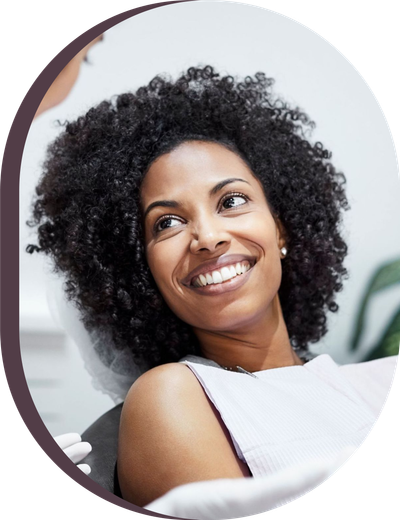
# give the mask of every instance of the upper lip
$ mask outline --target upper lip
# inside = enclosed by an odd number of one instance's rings
[[[202,274],[216,270],[218,270],[225,266],[238,263],[238,262],[249,261],[252,267],[257,259],[254,256],[242,254],[230,254],[228,255],[223,255],[213,259],[204,262],[191,271],[182,281],[182,284],[186,285],[190,285],[193,279],[197,277]]]

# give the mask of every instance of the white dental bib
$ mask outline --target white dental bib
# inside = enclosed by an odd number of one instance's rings
[[[245,373],[227,371],[210,361],[193,356],[188,356],[180,361],[190,368],[219,412],[232,438],[238,457],[247,464],[254,477],[271,474],[291,466],[317,458],[330,458],[340,453],[345,447],[361,445],[373,425],[384,403],[393,377],[397,356],[369,362],[342,366],[338,366],[329,355],[323,354],[302,365],[254,372],[255,378]]]

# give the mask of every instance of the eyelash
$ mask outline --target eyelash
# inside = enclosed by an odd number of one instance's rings
[[[220,203],[220,207],[226,200],[228,200],[231,198],[238,197],[242,197],[247,202],[249,201],[249,197],[248,197],[244,194],[240,192],[232,192],[227,194],[221,199]],[[242,206],[244,204],[240,204],[238,207]],[[227,209],[235,209],[233,208],[224,208]]]
[[[237,197],[242,197],[246,202],[242,204],[240,204],[236,207],[240,207],[246,203],[250,200],[249,197],[244,194],[240,192],[233,192],[226,194],[221,200],[219,204],[219,210],[224,203],[224,202],[232,198]],[[158,233],[164,230],[158,230],[158,226],[165,221],[172,219],[180,220],[179,218],[174,215],[163,215],[159,220],[158,219],[154,225],[154,233]],[[231,208],[224,208],[227,210],[235,210],[235,207]]]

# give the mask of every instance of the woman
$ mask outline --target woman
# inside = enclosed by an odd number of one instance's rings
[[[126,399],[121,422],[118,468],[122,496],[136,505],[145,505],[175,487],[193,481],[264,475],[314,455],[334,453],[346,446],[359,444],[370,428],[386,394],[386,386],[375,409],[357,394],[360,379],[344,373],[327,355],[309,361],[306,347],[326,334],[326,312],[339,309],[334,300],[346,271],[343,264],[347,249],[339,231],[342,209],[349,209],[343,186],[345,179],[329,162],[330,154],[319,142],[313,145],[304,137],[313,124],[301,110],[292,108],[271,93],[272,81],[261,72],[240,82],[230,76],[221,76],[210,67],[192,68],[174,82],[159,76],[135,92],[118,96],[115,103],[103,102],[73,123],[66,124],[65,132],[50,146],[43,176],[37,189],[33,225],[39,225],[39,249],[53,257],[56,268],[67,275],[66,293],[79,304],[87,330],[112,338],[113,350],[128,352],[132,361],[150,368],[134,383]],[[106,364],[112,364],[113,351],[101,348],[101,341],[98,346]]]

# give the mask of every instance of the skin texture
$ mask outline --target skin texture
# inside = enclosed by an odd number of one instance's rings
[[[193,326],[204,356],[224,365],[239,365],[249,371],[301,364],[291,347],[279,300],[278,291],[281,279],[281,249],[285,244],[282,227],[272,216],[261,185],[244,161],[235,153],[218,144],[193,141],[182,144],[171,152],[160,157],[151,165],[142,187],[142,204],[145,214],[145,238],[147,261],[158,287],[168,305],[177,316]],[[145,505],[178,485],[196,481],[223,478],[237,478],[250,475],[247,466],[238,459],[229,435],[217,411],[210,402],[196,378],[185,365],[168,364],[153,369],[141,376],[131,389],[124,405],[120,430],[118,466],[120,484],[124,498],[138,505]],[[257,261],[248,280],[235,290],[215,296],[200,295],[182,282],[192,270],[204,262],[226,254],[242,254],[255,256]],[[147,212],[147,208],[154,202],[167,199],[177,201],[176,208],[156,206]],[[242,179],[227,184],[217,192],[210,195],[212,188],[229,178]]]

